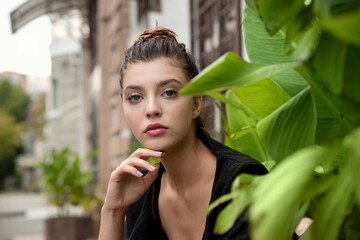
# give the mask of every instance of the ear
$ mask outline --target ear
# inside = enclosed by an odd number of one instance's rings
[[[197,118],[200,114],[202,105],[202,96],[196,96],[194,97],[193,98],[193,110],[192,115],[193,119]]]

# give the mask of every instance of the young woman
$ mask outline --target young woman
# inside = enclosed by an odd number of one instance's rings
[[[175,33],[168,29],[157,27],[154,29],[145,31],[127,51],[121,71],[120,87],[124,110],[129,126],[138,140],[144,145],[146,149],[138,149],[112,172],[109,182],[107,193],[101,213],[100,240],[123,239],[243,239],[248,237],[246,221],[240,217],[231,230],[223,235],[214,235],[213,231],[216,217],[224,206],[217,207],[208,217],[206,213],[210,203],[229,191],[233,180],[239,173],[266,174],[266,170],[258,161],[233,150],[214,140],[203,131],[199,119],[202,101],[201,96],[194,97],[178,95],[179,90],[185,86],[198,72],[194,59],[183,44],[177,42]],[[161,164],[150,165],[146,160],[151,157],[160,158]],[[147,169],[146,173],[140,169]]]

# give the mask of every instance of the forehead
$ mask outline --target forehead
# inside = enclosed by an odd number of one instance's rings
[[[167,58],[158,58],[148,62],[139,62],[133,63],[128,66],[124,72],[123,81],[123,89],[125,89],[127,85],[132,84],[130,85],[137,84],[142,85],[155,83],[155,84],[161,81],[170,79],[174,79],[178,80],[183,83],[183,85],[187,84],[189,80],[187,78],[179,64],[176,64],[175,60]]]

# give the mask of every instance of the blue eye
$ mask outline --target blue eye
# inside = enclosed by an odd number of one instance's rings
[[[128,99],[129,101],[133,103],[136,102],[140,101],[141,100],[141,96],[139,95],[131,95],[133,96],[129,96]]]
[[[177,92],[173,90],[169,90],[165,91],[163,95],[167,97],[172,97],[177,95]]]

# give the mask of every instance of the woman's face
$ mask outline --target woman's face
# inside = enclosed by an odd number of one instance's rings
[[[125,71],[122,84],[123,94],[123,108],[129,125],[137,139],[147,148],[154,150],[160,150],[165,151],[170,148],[190,141],[186,141],[195,134],[193,120],[199,115],[201,107],[201,97],[178,96],[178,93],[189,81],[181,68],[176,66],[172,60],[167,58],[158,58],[149,62],[139,62],[130,64]]]

